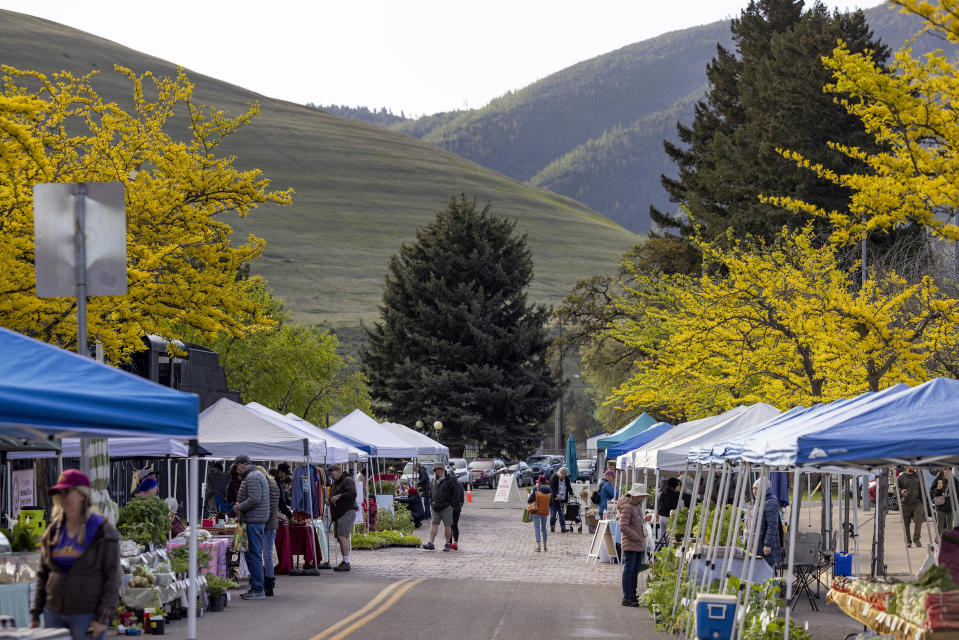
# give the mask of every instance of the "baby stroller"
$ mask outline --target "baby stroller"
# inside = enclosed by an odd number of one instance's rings
[[[574,495],[570,497],[570,498],[565,507],[565,521],[572,531],[572,524],[576,523],[578,527],[578,532],[582,533],[581,503],[578,497]]]

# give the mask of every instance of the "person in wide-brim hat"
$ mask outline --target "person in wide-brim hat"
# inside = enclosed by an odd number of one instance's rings
[[[646,539],[645,522],[651,519],[651,514],[644,516],[643,504],[649,495],[645,484],[635,483],[617,502],[623,560],[622,583],[623,596],[622,605],[629,607],[638,607],[637,587],[638,583],[638,575],[644,566]]]

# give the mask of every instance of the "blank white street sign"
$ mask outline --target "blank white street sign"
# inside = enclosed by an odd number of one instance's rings
[[[72,183],[42,183],[33,186],[34,201],[36,292],[39,297],[72,297],[76,295],[75,242],[76,225],[75,206],[77,185]],[[85,183],[85,208],[86,280],[88,296],[124,295],[127,291],[126,229],[124,186],[118,182]]]

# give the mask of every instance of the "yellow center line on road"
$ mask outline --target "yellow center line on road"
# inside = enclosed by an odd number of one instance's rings
[[[425,578],[415,579],[405,578],[391,584],[382,590],[368,603],[362,608],[331,626],[312,638],[310,640],[341,640],[387,611],[410,589],[417,584],[425,580]],[[385,598],[389,598],[380,609],[375,609]],[[344,625],[351,625],[337,633]],[[331,636],[334,632],[336,636]]]

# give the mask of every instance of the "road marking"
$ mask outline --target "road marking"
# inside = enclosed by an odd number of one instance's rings
[[[341,640],[387,611],[410,589],[417,584],[425,580],[425,578],[416,579],[404,578],[384,588],[365,606],[316,635],[310,640]],[[385,598],[389,598],[380,609],[373,611]],[[335,633],[347,625],[351,625],[339,633]],[[336,636],[331,636],[334,632]]]

